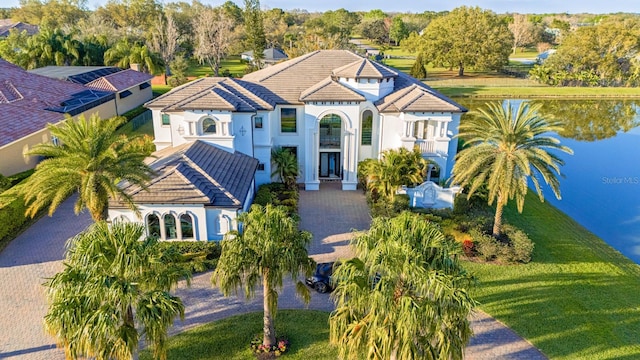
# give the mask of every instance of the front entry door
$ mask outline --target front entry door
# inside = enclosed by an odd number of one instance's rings
[[[321,178],[341,178],[340,152],[320,152],[320,156],[319,173]]]

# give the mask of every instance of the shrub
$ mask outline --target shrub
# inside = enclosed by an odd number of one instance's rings
[[[377,201],[373,200],[373,196],[371,192],[367,192],[367,200],[371,209],[372,217],[394,217],[402,212],[410,209],[409,202],[409,196],[405,194],[400,194],[396,195],[391,203],[384,201]]]
[[[491,261],[496,260],[499,254],[501,254],[501,249],[500,245],[497,240],[493,236],[485,234],[480,229],[474,228],[469,231],[472,240],[475,244],[475,248],[478,256],[485,261]]]
[[[526,263],[530,262],[534,244],[523,231],[509,225],[503,225],[503,235],[498,239],[477,228],[470,230],[469,233],[475,245],[476,254],[485,261],[497,261],[503,263]]]
[[[26,206],[22,197],[12,196],[4,196],[0,196],[0,224],[4,224],[0,228],[0,248],[1,248],[12,239],[23,229],[23,226],[29,218],[25,217]]]
[[[215,269],[216,266],[221,253],[221,245],[217,242],[191,241],[167,241],[165,242],[159,242],[159,246],[167,255],[176,253],[180,254],[181,261],[180,265],[192,272],[201,272],[213,269]]]
[[[283,206],[287,208],[288,213],[292,216],[297,216],[299,194],[297,189],[290,189],[281,183],[271,183],[262,185],[259,187],[255,197],[253,203],[263,206],[270,204],[277,206]]]
[[[534,248],[534,244],[522,230],[510,225],[504,225],[503,228],[504,233],[508,238],[510,243],[509,250],[505,255],[507,262],[514,262],[527,263],[531,261],[531,255]]]
[[[464,253],[467,257],[472,257],[474,254],[475,246],[474,242],[470,239],[465,239],[462,244],[462,248]]]
[[[10,179],[0,174],[0,193],[3,192],[8,189],[12,186],[12,183]]]

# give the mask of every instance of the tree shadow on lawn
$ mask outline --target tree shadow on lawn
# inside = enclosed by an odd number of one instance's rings
[[[640,291],[640,283],[636,277],[623,274],[583,273],[566,272],[556,274],[516,276],[507,280],[479,281],[476,298],[481,304],[482,309],[506,324],[528,340],[550,357],[589,358],[640,358],[640,348],[637,337],[640,332],[640,300],[637,296]]]
[[[256,359],[249,347],[250,341],[262,333],[262,312],[255,312],[236,316],[209,323],[172,337],[169,342],[168,359]],[[338,351],[334,348],[325,346],[329,337],[327,324],[329,313],[320,311],[295,311],[279,310],[275,321],[276,333],[277,337],[284,337],[290,341],[290,348],[286,355],[287,359],[298,359],[335,358]],[[150,352],[146,350],[140,359],[150,359]],[[319,345],[326,349],[319,349]]]

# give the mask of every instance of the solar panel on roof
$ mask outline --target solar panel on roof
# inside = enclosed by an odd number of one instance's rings
[[[62,102],[59,107],[50,107],[45,109],[48,110],[63,113],[67,113],[73,116],[79,114],[99,105],[115,99],[115,94],[111,92],[94,90],[85,90],[74,94],[68,99]]]
[[[101,77],[105,76],[121,71],[121,69],[116,67],[109,67],[107,68],[102,68],[93,70],[80,74],[69,76],[68,80],[72,82],[84,85]]]

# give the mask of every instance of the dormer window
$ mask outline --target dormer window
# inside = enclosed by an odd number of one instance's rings
[[[207,117],[202,120],[202,130],[203,134],[207,135],[208,134],[216,134],[217,132],[217,127],[216,122],[214,119]]]

